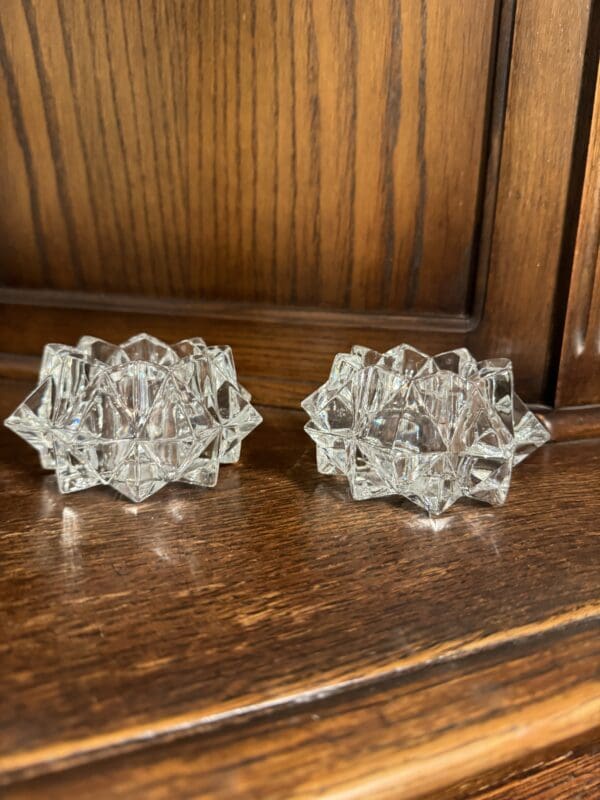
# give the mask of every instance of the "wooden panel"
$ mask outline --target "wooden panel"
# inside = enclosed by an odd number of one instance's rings
[[[0,226],[2,283],[11,286],[56,288],[340,308],[466,312],[478,223],[490,76],[493,72],[496,0],[458,5],[438,0],[405,3],[389,0],[362,3],[262,0],[169,3],[164,0],[84,0],[7,0],[2,6],[2,114],[9,121],[0,134]]]
[[[522,0],[513,29],[512,4],[503,2],[498,28],[498,46],[490,124],[489,154],[492,166],[501,157],[499,186],[488,170],[482,233],[478,246],[481,261],[471,314],[423,314],[419,308],[394,314],[306,310],[293,306],[211,301],[165,300],[68,292],[5,289],[0,295],[0,350],[27,357],[38,356],[46,340],[73,342],[83,333],[94,333],[115,340],[144,329],[173,341],[185,335],[203,335],[212,342],[229,342],[235,349],[243,377],[261,402],[294,405],[325,377],[332,355],[356,342],[382,349],[406,340],[432,353],[467,344],[478,357],[504,355],[513,358],[519,391],[526,400],[551,403],[548,375],[557,296],[562,232],[570,180],[568,155],[573,150],[590,6],[588,1],[572,4],[554,0]],[[35,231],[25,232],[12,215],[25,218],[15,179],[5,223],[29,249],[20,261],[14,249],[7,249],[10,263],[24,265],[36,257]],[[108,290],[123,289],[124,274],[135,280],[135,259],[127,261],[129,272],[117,271],[118,260],[103,260],[100,270]],[[24,125],[6,136],[29,130],[39,138],[30,153],[49,148],[45,128]],[[503,89],[512,39],[508,115],[503,124]],[[54,212],[50,228],[61,221],[58,200],[40,207],[40,220]],[[30,30],[18,4],[11,0],[5,17],[13,22],[20,19],[26,33]],[[19,36],[6,41],[5,71],[11,57],[26,58],[28,53],[14,53]],[[44,191],[54,191],[52,153],[41,159],[50,173]],[[46,3],[38,13],[51,17],[47,24],[52,30],[53,3]],[[60,271],[68,288],[78,283],[66,267]],[[56,233],[52,247],[67,247],[68,236]],[[103,106],[94,103],[90,126],[92,131]],[[65,14],[77,15],[85,6],[73,3]],[[481,13],[482,4],[468,4],[468,15]],[[401,13],[414,16],[413,4],[403,2]],[[40,268],[37,285],[55,285],[42,273]],[[362,239],[378,243],[380,237],[367,230]],[[172,275],[176,283],[179,273],[172,267],[156,275]],[[154,236],[163,236],[158,221],[150,226]],[[90,44],[80,56],[86,64],[93,49]],[[105,222],[110,229],[113,212],[107,205]],[[94,95],[94,86],[86,87],[81,100]],[[485,281],[491,240],[491,273]],[[102,70],[108,70],[108,61],[95,57]],[[32,77],[31,98],[40,91]],[[18,74],[32,76],[36,70],[23,68]],[[493,227],[497,187],[499,212]],[[424,3],[431,22],[434,5]],[[404,26],[413,38],[421,30]],[[12,283],[18,282],[18,269],[10,273]],[[117,215],[128,226],[126,209]],[[278,168],[283,175],[285,159],[282,154]],[[71,264],[66,250],[60,264]],[[156,268],[172,261],[162,256]],[[34,179],[33,205],[39,183]],[[179,229],[171,224],[165,229],[173,233]],[[447,261],[450,276],[456,265]],[[168,75],[168,65],[164,65],[160,75]],[[298,264],[311,262],[304,254]],[[175,146],[162,140],[161,147]],[[142,125],[137,113],[131,117]],[[113,20],[120,20],[120,7]],[[18,165],[9,174],[18,175]],[[87,184],[82,176],[82,193]]]
[[[579,222],[563,342],[557,390],[557,404],[565,406],[587,403],[600,403],[600,72],[597,81],[596,94]]]
[[[370,318],[371,328],[365,331],[365,320],[359,316],[344,316],[343,326],[324,313],[297,311],[292,317],[285,308],[266,310],[234,304],[184,304],[133,302],[127,298],[98,304],[85,295],[78,296],[74,304],[68,295],[59,298],[37,295],[35,306],[11,303],[15,298],[13,292],[4,294],[7,304],[0,303],[0,339],[6,349],[14,348],[18,353],[36,356],[21,363],[32,374],[37,372],[39,355],[47,341],[72,342],[77,331],[92,333],[112,341],[121,341],[138,332],[145,330],[168,341],[175,341],[185,336],[202,335],[210,344],[225,343],[232,345],[241,378],[259,403],[295,406],[327,377],[334,353],[359,343],[384,350],[398,343],[398,331],[382,323],[374,316]],[[466,341],[459,322],[453,331],[435,319],[426,330],[416,318],[414,329],[399,333],[414,345],[433,352],[440,352]],[[0,362],[0,371],[11,369]],[[16,299],[30,299],[28,293]]]
[[[5,429],[0,435],[0,541],[3,557],[0,585],[1,640],[0,645],[0,769],[6,775],[45,771],[50,760],[58,767],[145,742],[149,736],[166,737],[288,709],[328,694],[426,670],[434,662],[450,659],[451,669],[481,652],[549,636],[565,628],[574,632],[596,626],[599,615],[598,561],[600,554],[600,447],[594,442],[544,447],[516,470],[507,506],[493,509],[464,503],[438,522],[394,501],[353,503],[343,483],[316,474],[313,445],[302,430],[304,414],[264,408],[265,422],[246,442],[241,464],[223,469],[217,489],[205,491],[174,485],[137,507],[100,488],[61,498],[51,476],[42,477],[32,450]],[[546,690],[559,692],[536,729],[541,737],[555,719],[554,738],[589,727],[600,693],[592,672],[578,673],[575,669],[598,671],[597,629],[592,636],[558,648],[565,660],[548,655],[547,667],[559,670],[536,691],[524,689],[527,702],[544,703]],[[0,392],[0,413],[3,417],[25,392],[25,385],[4,383]],[[475,702],[484,704],[487,693],[480,685]]]
[[[381,683],[302,703],[254,722],[230,720],[219,729],[190,736],[181,733],[180,739],[71,769],[5,788],[4,800],[60,800],[78,796],[89,800],[182,800],[201,797],[207,800],[308,800],[316,797],[409,800],[420,798],[455,800],[473,796],[472,782],[498,783],[501,777],[532,763],[544,761],[549,748],[569,748],[571,739],[600,717],[600,687],[596,678],[600,647],[596,629],[569,635],[562,631],[544,639],[518,643],[456,663],[437,664]],[[580,788],[582,794],[541,794],[541,790],[556,786],[557,769],[518,782],[511,781],[506,791],[488,797],[516,800],[596,800],[599,775],[591,773],[589,761],[580,765],[577,780],[562,780],[563,787]],[[520,785],[527,789],[540,788],[540,794],[519,792]]]
[[[478,351],[490,355],[502,355],[512,358],[522,376],[526,396],[532,400],[552,402],[548,381],[558,298],[561,256],[577,121],[577,116],[591,6],[590,2],[565,3],[561,0],[526,0],[517,4],[504,135],[485,310],[481,325],[474,332],[472,340]]]

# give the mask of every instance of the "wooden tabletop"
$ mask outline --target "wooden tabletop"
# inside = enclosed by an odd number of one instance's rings
[[[6,798],[238,798],[529,797],[502,789],[516,778],[545,781],[548,775],[599,775],[600,683],[600,441],[547,445],[516,469],[507,505],[499,508],[463,503],[436,521],[395,500],[352,502],[342,481],[316,473],[313,445],[303,432],[304,414],[264,407],[264,423],[246,440],[240,464],[223,467],[217,487],[208,491],[175,484],[137,507],[104,488],[61,497],[52,476],[38,467],[35,453],[6,429],[0,433],[0,777]],[[5,417],[29,389],[25,381],[0,383],[0,414]]]

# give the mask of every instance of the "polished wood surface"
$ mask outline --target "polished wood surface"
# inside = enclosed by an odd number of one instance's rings
[[[241,464],[225,468],[214,491],[173,485],[138,507],[101,488],[67,496],[58,496],[53,478],[38,469],[35,453],[6,430],[0,436],[1,645],[0,771],[3,781],[17,781],[14,797],[249,797],[310,797],[322,786],[330,796],[395,797],[400,784],[407,798],[440,791],[491,771],[495,779],[568,747],[573,738],[588,737],[600,724],[600,582],[600,444],[596,441],[548,445],[516,469],[508,503],[499,509],[464,503],[435,522],[396,501],[350,502],[344,483],[317,475],[312,444],[302,431],[302,413],[264,408],[265,423],[246,441]],[[0,414],[5,415],[26,392],[27,382],[4,382],[0,387]],[[22,780],[60,770],[55,778],[27,784]]]
[[[549,765],[542,765],[533,770],[533,774],[517,778],[508,782],[503,786],[477,796],[474,800],[597,800],[600,796],[600,752],[597,747],[593,753],[571,754],[559,758]]]
[[[219,3],[95,0],[78,3],[8,0],[0,10],[3,39],[0,97],[5,119],[0,150],[0,345],[0,369],[13,369],[18,357],[35,358],[49,339],[73,343],[83,332],[119,339],[144,329],[170,339],[194,334],[233,345],[244,378],[260,403],[293,406],[325,377],[332,355],[357,342],[384,350],[405,340],[432,353],[467,344],[478,357],[512,357],[521,394],[528,401],[553,405],[557,351],[569,269],[564,246],[577,222],[568,214],[574,192],[573,166],[586,143],[577,139],[584,111],[579,99],[590,73],[591,1],[489,0],[450,8],[440,0],[362,4],[253,2]]]
[[[62,800],[66,797],[168,800],[199,797],[214,800],[256,798],[283,800],[318,797],[416,800],[420,798],[446,798],[479,797],[475,784],[504,784],[502,776],[542,765],[557,746],[568,751],[570,739],[600,720],[599,649],[596,625],[575,635],[551,635],[536,643],[537,637],[460,661],[425,666],[378,683],[347,690],[338,696],[315,698],[251,723],[231,721],[230,730],[210,731],[74,768],[51,777],[47,775],[7,788],[6,800]],[[591,786],[590,775],[585,776],[570,786]],[[499,797],[532,799],[537,796],[516,793]],[[522,782],[510,781],[513,789]],[[594,794],[581,796],[593,800]]]
[[[600,438],[600,404],[587,406],[583,405],[541,411],[539,415],[550,432],[553,441],[570,441],[588,438]]]
[[[573,270],[563,339],[556,399],[558,405],[568,406],[578,404],[600,404],[600,71],[597,82],[595,103],[589,144],[576,247],[573,262]]]
[[[368,4],[237,0],[172,3],[162,0],[84,0],[9,0],[2,5],[0,42],[4,83],[0,148],[0,229],[3,281],[6,285],[342,308],[464,313],[468,305],[480,212],[480,184],[485,170],[488,99],[493,75],[498,2],[487,0],[458,6],[439,0],[405,3],[376,0]]]

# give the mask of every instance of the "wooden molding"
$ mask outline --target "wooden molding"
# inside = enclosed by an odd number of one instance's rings
[[[600,402],[600,72],[597,73],[596,91],[578,228],[560,362],[556,399],[559,405]]]
[[[559,407],[551,410],[538,413],[549,430],[553,441],[564,441],[600,437],[600,404],[596,405],[587,405],[568,407]]]
[[[429,330],[453,333],[466,333],[476,328],[477,321],[475,317],[458,314],[407,314],[369,313],[261,304],[243,302],[199,301],[174,298],[119,294],[97,294],[85,292],[0,287],[0,305],[10,305],[83,311],[87,310],[111,314],[142,314],[147,315],[229,320],[270,324],[286,324],[313,327],[370,329],[386,331],[409,330]]]
[[[50,341],[73,343],[85,332],[112,341],[123,341],[138,332],[145,331],[169,342],[191,336],[202,336],[210,343],[231,345],[240,377],[258,403],[294,407],[327,376],[334,353],[348,350],[353,344],[362,344],[383,351],[405,340],[427,352],[440,352],[466,344],[468,321],[434,318],[405,320],[407,324],[397,327],[384,318],[362,320],[360,315],[350,315],[349,320],[344,313],[264,308],[238,304],[208,303],[197,304],[168,301],[125,298],[94,298],[87,295],[53,295],[42,291],[30,296],[33,301],[24,305],[29,293],[11,291],[0,294],[0,342],[17,356],[4,361],[8,376],[24,370],[30,357],[39,357],[45,344]],[[19,301],[2,304],[1,299]],[[25,362],[20,362],[18,356],[26,356]],[[0,361],[0,375],[4,367]]]

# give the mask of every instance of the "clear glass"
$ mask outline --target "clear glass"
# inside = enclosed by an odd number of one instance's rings
[[[328,381],[301,403],[311,419],[304,428],[317,445],[317,468],[323,474],[342,474],[347,477],[353,498],[360,500],[398,494],[422,507],[432,516],[439,515],[461,497],[468,497],[498,505],[505,502],[514,466],[549,439],[548,431],[514,392],[512,364],[508,359],[494,359],[477,362],[467,349],[458,349],[431,357],[403,343],[383,354],[360,346],[353,347],[351,352],[335,355]]]
[[[242,439],[263,420],[251,404],[250,394],[238,382],[231,349],[226,346],[207,346],[201,338],[185,339],[171,346],[146,334],[140,334],[117,346],[93,337],[83,336],[75,347],[49,343],[44,350],[38,385],[4,423],[38,450],[43,468],[55,469],[60,492],[71,492],[106,483],[135,502],[142,501],[171,481],[182,481],[205,487],[215,486],[220,464],[238,461]]]

